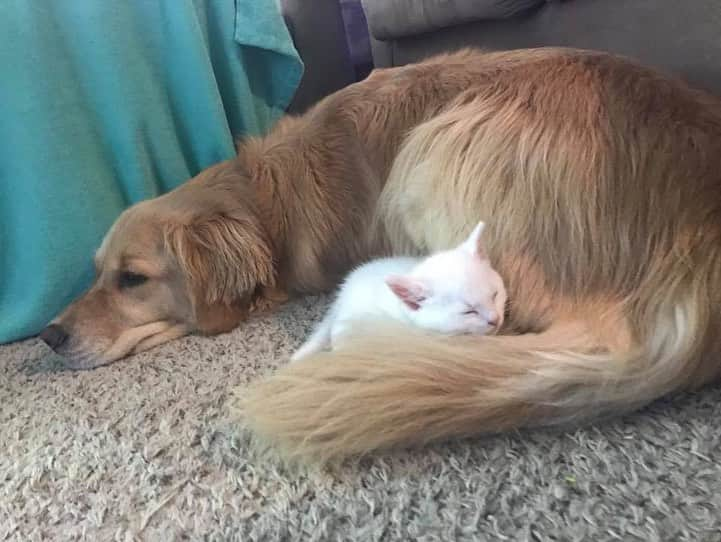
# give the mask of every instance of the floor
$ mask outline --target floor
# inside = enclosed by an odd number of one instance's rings
[[[272,457],[255,453],[248,438],[228,421],[224,406],[231,389],[283,363],[324,309],[328,300],[311,298],[287,305],[279,314],[254,320],[230,334],[212,338],[189,337],[104,368],[81,372],[67,371],[36,339],[0,348],[0,540],[331,540],[596,540],[721,540],[721,387],[660,402],[632,416],[569,432],[530,431],[386,455],[331,471],[293,470]]]

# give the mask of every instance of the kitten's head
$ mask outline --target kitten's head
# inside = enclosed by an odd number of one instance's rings
[[[406,275],[393,275],[386,278],[387,285],[402,302],[414,324],[426,329],[451,334],[473,333],[482,334],[495,331],[502,326],[507,296],[503,281],[491,265],[480,238],[485,225],[481,221],[466,240],[454,249],[436,254],[426,259]]]

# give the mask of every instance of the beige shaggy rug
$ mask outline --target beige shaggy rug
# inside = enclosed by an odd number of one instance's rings
[[[716,388],[658,403],[639,414],[570,432],[530,431],[385,455],[329,472],[298,472],[250,451],[248,438],[228,422],[224,405],[232,389],[283,363],[325,306],[325,300],[309,299],[287,306],[280,314],[253,321],[230,334],[214,338],[189,337],[102,369],[69,373],[36,339],[0,348],[0,540],[236,540],[240,541],[325,540],[373,541],[378,540],[593,540],[684,541],[721,540],[721,392]]]

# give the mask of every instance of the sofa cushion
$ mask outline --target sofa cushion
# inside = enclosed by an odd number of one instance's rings
[[[545,2],[547,0],[362,0],[371,33],[377,40],[389,40],[432,31],[464,23],[482,20],[493,20],[509,18],[526,11]]]

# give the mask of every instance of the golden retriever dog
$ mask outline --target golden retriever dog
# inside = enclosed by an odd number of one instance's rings
[[[234,406],[241,422],[291,457],[319,461],[526,426],[571,423],[632,410],[672,391],[695,388],[718,378],[721,365],[721,101],[669,77],[606,53],[554,48],[493,53],[467,51],[436,57],[412,66],[376,71],[366,80],[327,97],[304,116],[282,120],[267,137],[241,143],[237,158],[209,169],[178,190],[129,209],[112,228],[97,254],[98,277],[94,285],[43,333],[47,342],[85,366],[102,364],[188,332],[216,333],[236,326],[250,311],[270,308],[289,294],[329,290],[349,268],[372,256],[388,253],[424,253],[456,245],[481,218],[487,221],[487,251],[505,280],[510,300],[500,336],[444,338],[401,326],[361,327],[341,349],[312,356],[237,391]]]
[[[479,77],[483,67],[466,68],[467,54],[432,60],[413,69],[379,71],[365,81],[331,95],[304,116],[283,118],[267,137],[239,142],[237,157],[207,169],[170,193],[138,204],[125,211],[108,232],[95,257],[97,275],[92,287],[43,330],[40,337],[75,368],[89,368],[102,365],[192,332],[215,334],[233,329],[252,311],[271,308],[292,294],[328,292],[355,264],[388,251],[382,235],[369,235],[380,194],[403,135],[469,87]],[[412,97],[404,94],[421,80],[426,82]]]

